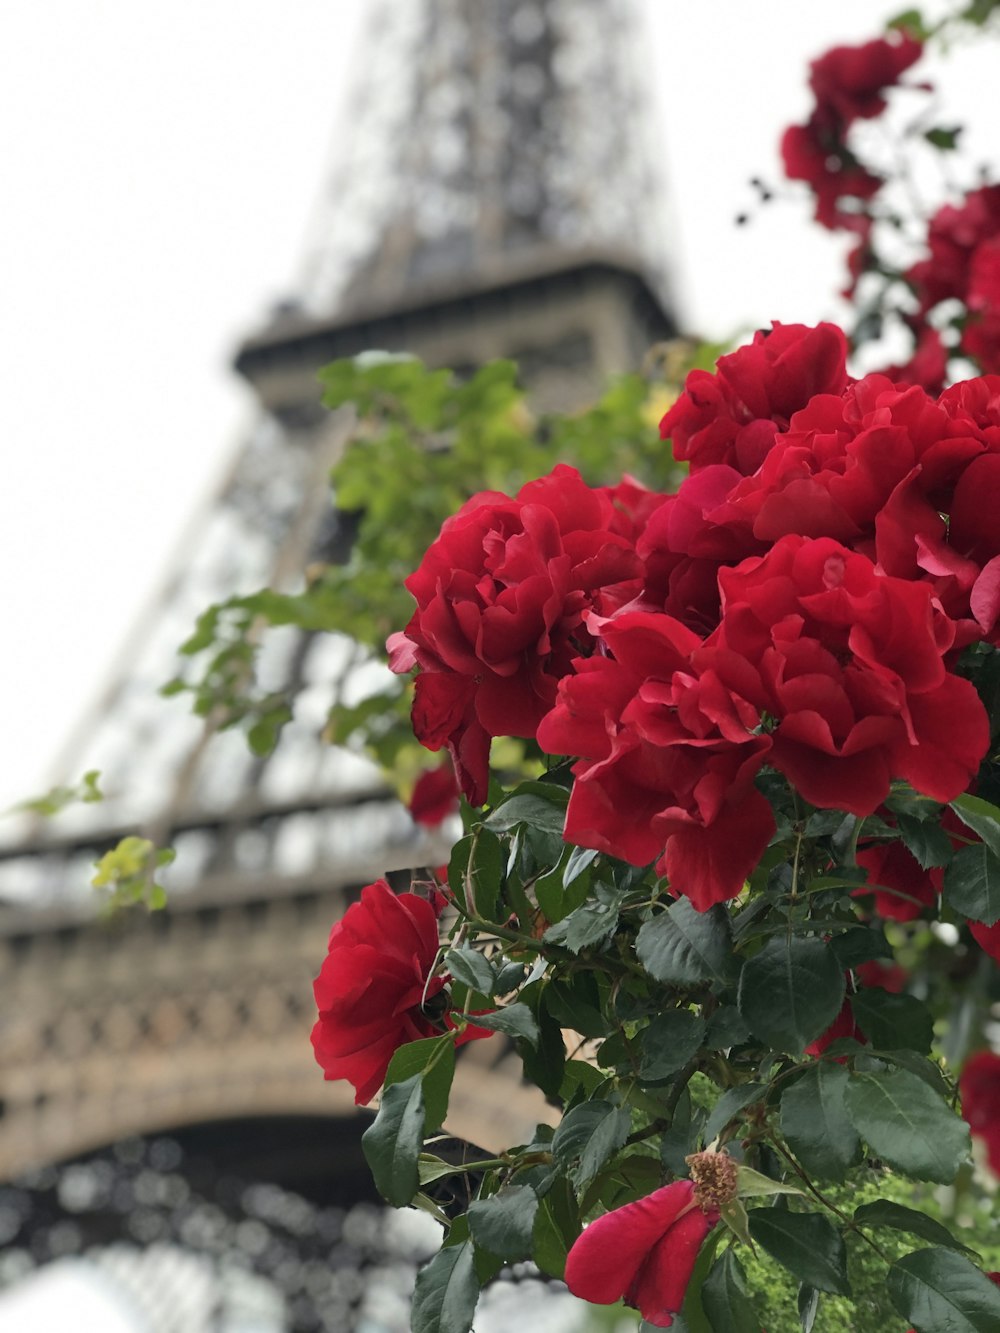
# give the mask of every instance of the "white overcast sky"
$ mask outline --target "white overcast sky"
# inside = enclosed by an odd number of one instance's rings
[[[0,504],[5,644],[0,660],[0,804],[44,787],[61,742],[104,680],[116,650],[165,571],[187,521],[237,444],[252,404],[226,365],[236,343],[294,283],[309,219],[349,117],[351,81],[365,65],[355,46],[367,0],[45,0],[8,0],[0,9],[0,385],[0,434],[6,466]],[[834,42],[866,40],[895,6],[855,0],[820,5],[796,0],[646,0],[648,76],[654,86],[669,204],[664,222],[687,326],[718,338],[772,318],[809,321],[834,312],[843,244],[805,226],[805,200],[772,207],[741,231],[731,221],[750,200],[749,176],[776,177],[776,142],[782,126],[807,114],[806,61]],[[947,81],[957,89],[993,84],[996,47],[958,61]]]

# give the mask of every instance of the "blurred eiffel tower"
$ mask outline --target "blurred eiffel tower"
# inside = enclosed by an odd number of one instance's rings
[[[379,676],[341,636],[272,631],[262,646],[259,672],[265,687],[296,692],[295,714],[269,758],[255,758],[238,731],[217,734],[156,694],[197,614],[212,602],[265,585],[291,588],[306,565],[337,547],[326,479],[352,432],[349,415],[322,412],[314,373],[325,362],[373,348],[413,352],[431,364],[463,371],[496,356],[513,357],[538,405],[559,410],[587,401],[608,374],[637,368],[648,346],[673,331],[654,238],[660,215],[641,132],[647,120],[634,67],[636,30],[631,0],[413,0],[373,9],[348,136],[315,223],[299,292],[239,348],[234,365],[254,389],[260,411],[219,492],[191,530],[178,565],[131,644],[124,664],[66,767],[69,774],[100,768],[111,797],[26,829],[0,849],[0,1110],[0,1176],[66,1161],[131,1136],[216,1125],[215,1145],[243,1143],[245,1164],[260,1177],[291,1184],[303,1177],[293,1134],[276,1135],[273,1117],[342,1117],[314,1174],[358,1193],[357,1124],[348,1089],[324,1083],[310,1057],[311,981],[323,954],[327,931],[363,883],[388,870],[443,860],[447,849],[420,834],[365,760],[317,739],[331,701],[361,697]],[[136,829],[177,850],[166,911],[98,921],[87,887],[94,858]],[[506,1072],[482,1065],[458,1092],[451,1132],[487,1144],[531,1131],[539,1110]]]

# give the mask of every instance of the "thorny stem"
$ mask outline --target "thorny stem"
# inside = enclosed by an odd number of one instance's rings
[[[806,1172],[783,1142],[774,1134],[770,1140],[771,1146],[785,1159],[811,1195],[825,1208],[832,1213],[843,1223],[845,1227],[861,1237],[879,1256],[887,1264],[892,1264],[892,1260],[875,1241],[846,1214],[834,1204],[815,1186]]]

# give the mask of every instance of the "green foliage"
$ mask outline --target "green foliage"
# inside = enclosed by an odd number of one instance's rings
[[[150,840],[131,835],[122,838],[116,846],[105,853],[96,862],[92,885],[103,892],[107,908],[111,910],[144,901],[150,911],[164,908],[167,900],[166,891],[156,880],[156,871],[172,862],[176,854],[172,848],[158,848]]]
[[[61,785],[53,788],[43,795],[25,800],[14,807],[11,813],[24,812],[50,817],[56,815],[73,804],[82,803],[86,804],[101,802],[104,798],[99,785],[101,774],[96,769],[85,773],[79,783],[69,786]]]

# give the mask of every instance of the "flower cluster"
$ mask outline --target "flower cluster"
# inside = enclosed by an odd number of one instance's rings
[[[870,228],[870,219],[864,206],[882,187],[885,178],[862,163],[848,146],[849,132],[856,121],[879,116],[886,106],[885,93],[920,58],[924,44],[907,33],[897,32],[890,38],[880,38],[855,47],[835,47],[811,63],[810,86],[816,103],[806,124],[788,127],[782,137],[781,152],[787,177],[806,182],[816,196],[815,218],[824,228],[849,230],[864,238]]]
[[[854,382],[846,371],[846,341],[839,328],[780,325],[720,362],[715,374],[695,370],[661,426],[691,470],[675,495],[652,497],[627,511],[565,465],[508,499],[480,495],[449,523],[408,585],[419,603],[412,622],[392,643],[395,669],[420,664],[413,714],[416,733],[431,749],[447,743],[470,801],[485,799],[489,736],[512,734],[536,740],[544,751],[576,759],[566,838],[640,866],[652,862],[700,911],[737,894],[774,833],[774,813],[754,781],[765,766],[782,773],[800,797],[817,807],[871,816],[900,779],[935,801],[951,802],[974,780],[988,743],[987,715],[973,685],[953,670],[962,647],[996,639],[1000,620],[1000,540],[984,499],[1000,491],[1000,380],[980,379],[933,397],[875,374]]]

